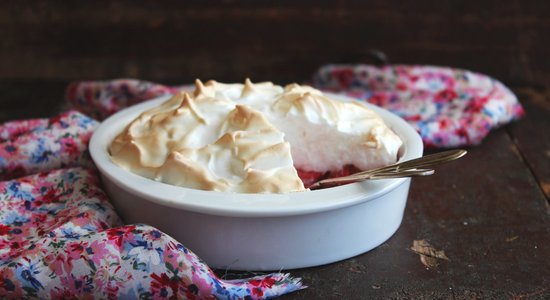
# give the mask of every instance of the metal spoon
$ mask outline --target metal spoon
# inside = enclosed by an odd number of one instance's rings
[[[468,151],[460,149],[449,150],[398,163],[378,168],[360,172],[347,176],[321,180],[313,184],[309,188],[311,190],[333,186],[346,183],[358,182],[373,179],[381,179],[396,178],[418,176],[424,176],[433,174],[436,171],[425,167],[429,167],[457,159],[465,155]]]

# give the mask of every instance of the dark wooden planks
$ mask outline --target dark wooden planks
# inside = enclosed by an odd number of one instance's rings
[[[68,83],[65,81],[52,81],[30,80],[0,80],[0,123],[12,120],[22,119],[51,117],[59,113],[64,107],[64,99],[65,89]]]
[[[0,2],[0,78],[48,78],[69,79],[127,77],[138,77],[151,80],[188,82],[195,78],[239,81],[248,76],[256,80],[272,80],[282,83],[307,79],[318,66],[332,61],[358,62],[367,49],[376,48],[387,53],[393,63],[450,65],[483,72],[508,82],[527,82],[541,85],[550,82],[550,62],[547,58],[550,41],[544,37],[550,32],[549,5],[548,1],[494,1],[474,2],[452,1],[416,1],[409,3],[398,1],[238,1],[162,2],[146,1],[40,2]]]
[[[550,297],[550,252],[548,244],[550,237],[550,218],[545,206],[546,201],[539,184],[541,176],[536,166],[540,164],[541,151],[547,141],[544,126],[550,117],[550,111],[543,109],[548,101],[538,97],[546,97],[547,91],[528,88],[515,90],[527,109],[526,118],[507,127],[493,132],[481,145],[469,148],[469,154],[459,161],[438,167],[436,174],[430,177],[414,179],[403,223],[395,235],[377,249],[351,259],[325,266],[289,271],[295,276],[301,276],[309,288],[286,296],[281,299],[354,299],[419,298],[498,299],[529,296],[534,299]],[[0,109],[0,122],[17,118],[42,117],[55,114],[62,105],[62,99],[66,82],[20,81],[5,81],[0,81],[0,96],[10,101]],[[420,262],[419,255],[409,250],[414,240],[426,240],[437,250],[444,250],[450,261],[442,260],[437,268],[428,268]],[[540,165],[540,172],[544,171],[544,165]]]
[[[293,271],[293,275],[302,276],[309,289],[287,296],[286,299],[340,298],[345,299],[411,298],[415,299],[448,298],[470,299],[475,298],[504,299],[531,294],[537,297],[550,296],[550,250],[547,243],[550,239],[550,219],[545,207],[545,199],[528,167],[524,163],[513,143],[505,130],[497,130],[481,146],[471,147],[468,155],[459,161],[438,167],[435,176],[414,179],[404,219],[399,231],[388,241],[377,249],[349,260],[317,268]],[[441,260],[437,268],[428,268],[420,262],[419,255],[409,250],[414,240],[426,240],[437,250],[444,250],[450,261]]]
[[[526,110],[526,117],[522,120],[509,127],[508,130],[524,159],[538,181],[549,202],[550,200],[550,90],[546,89],[523,88],[521,89],[514,89]]]

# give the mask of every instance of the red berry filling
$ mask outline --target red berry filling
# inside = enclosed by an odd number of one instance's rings
[[[305,187],[307,188],[317,181],[325,179],[332,178],[347,176],[361,171],[361,170],[352,165],[346,165],[341,169],[334,171],[320,172],[303,170],[297,168],[298,175],[302,181]]]

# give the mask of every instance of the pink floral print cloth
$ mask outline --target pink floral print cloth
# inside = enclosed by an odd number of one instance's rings
[[[106,81],[86,81],[74,82],[69,85],[66,91],[66,97],[72,106],[79,111],[98,120],[102,120],[121,109],[143,101],[167,94],[172,94],[179,90],[177,87],[172,87],[141,80],[131,79],[117,79]]]
[[[156,229],[143,224],[123,225],[100,186],[97,174],[87,156],[87,144],[90,135],[97,122],[79,113],[69,112],[52,119],[40,119],[8,122],[0,126],[0,156],[3,179],[14,178],[9,180],[0,181],[0,298],[17,299],[26,298],[49,299],[83,298],[114,299],[266,299],[304,288],[299,279],[291,278],[288,274],[276,273],[240,280],[220,280],[203,261],[177,241]]]
[[[374,66],[357,64],[358,65],[324,65],[314,75],[312,85],[322,90],[346,94],[352,97],[364,100],[392,111],[406,120],[420,133],[426,147],[435,147],[444,148],[479,144],[490,130],[522,117],[524,111],[516,96],[500,82],[488,76],[470,71],[446,67],[403,65]],[[184,87],[173,87],[132,79],[117,79],[109,81],[85,81],[72,83],[67,91],[67,101],[83,113],[102,119],[127,106],[161,95],[173,93]]]
[[[36,119],[7,122],[0,125],[0,180],[12,179],[22,175],[75,166],[91,167],[93,164],[87,151],[88,143],[94,130],[98,124],[98,122],[76,111],[70,111],[49,119]]]
[[[408,121],[420,134],[426,147],[452,147],[479,144],[492,129],[524,116],[524,111],[517,98],[508,88],[498,81],[485,75],[465,70],[444,67],[403,65],[389,65],[380,67],[369,65],[327,65],[320,68],[314,76],[313,83],[316,87],[329,91],[342,93],[388,109]]]
[[[172,94],[183,88],[132,79],[118,79],[107,81],[86,81],[72,83],[67,90],[66,99],[78,111],[70,111],[51,119],[37,119],[8,122],[0,125],[0,298],[18,298],[187,299],[262,299],[275,297],[304,287],[299,280],[282,273],[275,273],[242,280],[221,280],[191,251],[161,231],[144,224],[122,224],[101,188],[86,147],[97,123],[91,117],[101,120],[127,106],[166,94]],[[320,68],[314,77],[313,85],[323,90],[342,93],[389,109],[411,123],[419,131],[427,147],[449,147],[478,144],[494,128],[521,117],[524,112],[516,97],[501,83],[487,76],[469,71],[442,67],[396,65],[379,67],[367,65],[328,65]]]

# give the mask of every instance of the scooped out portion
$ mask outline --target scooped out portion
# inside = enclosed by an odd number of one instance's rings
[[[253,84],[247,79],[244,84],[228,84],[209,81],[205,84],[197,79],[195,92],[177,94],[159,106],[146,111],[130,123],[113,141],[109,149],[113,162],[130,171],[145,177],[170,184],[204,190],[236,192],[241,193],[281,193],[305,191],[310,184],[319,179],[350,174],[356,171],[378,167],[396,162],[397,154],[402,142],[377,114],[358,103],[337,101],[325,96],[322,92],[307,86],[292,84],[282,87],[269,82]]]

